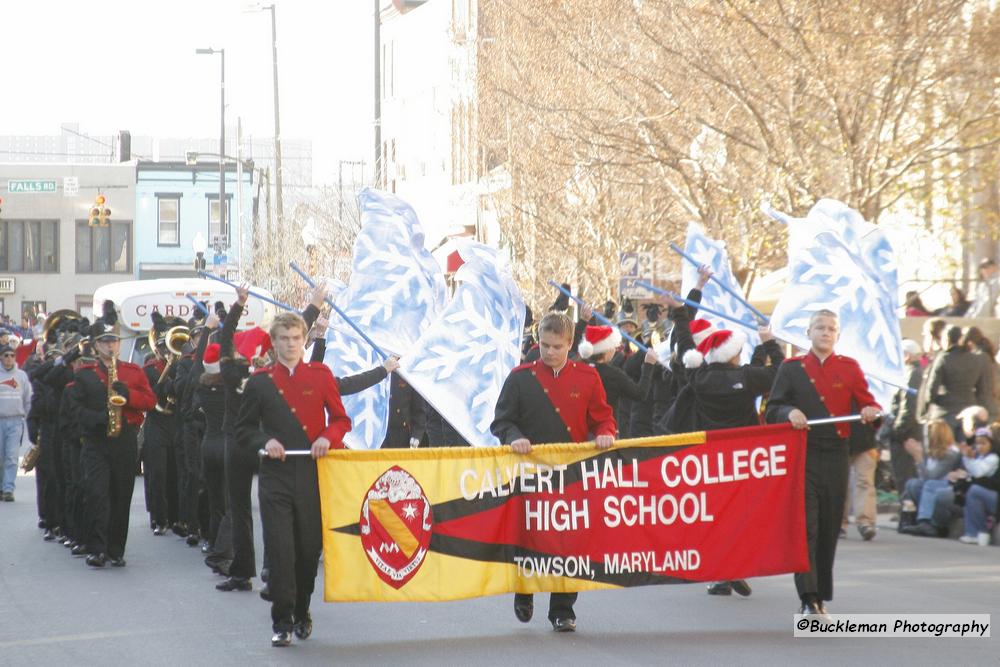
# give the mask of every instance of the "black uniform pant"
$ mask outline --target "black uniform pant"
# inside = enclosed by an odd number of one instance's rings
[[[294,620],[308,615],[310,599],[314,589],[319,557],[322,549],[321,516],[316,462],[309,456],[288,456],[284,462],[268,459],[261,461],[259,477],[259,501],[265,547],[269,560],[269,588],[272,599],[271,616],[274,631],[290,631]]]
[[[849,469],[849,449],[846,440],[829,440],[820,442],[810,441],[807,446],[805,492],[806,529],[810,566],[810,572],[794,574],[796,587],[800,598],[805,600],[807,596],[814,596],[819,600],[833,600],[833,565],[842,520]]]
[[[204,488],[208,503],[209,521],[209,529],[206,536],[215,552],[217,550],[216,545],[219,529],[227,510],[227,494],[225,474],[225,446],[224,437],[221,432],[212,433],[205,433],[201,447],[201,454]]]
[[[180,426],[179,446],[176,451],[178,475],[179,513],[180,521],[187,524],[189,531],[197,533],[200,529],[202,521],[199,512],[200,495],[202,487],[201,452],[201,425],[192,420],[184,420]]]
[[[80,439],[76,436],[63,438],[63,459],[66,466],[66,492],[65,507],[66,523],[65,530],[72,540],[85,544],[88,537],[88,527],[86,523],[84,474],[83,473],[81,458],[82,445]]]
[[[251,578],[256,575],[252,506],[252,483],[259,466],[259,458],[256,453],[246,448],[240,448],[233,435],[227,435],[225,460],[228,491],[229,509],[232,523],[233,561],[230,567],[230,575],[236,577]]]
[[[168,483],[170,458],[169,453],[173,446],[175,417],[149,411],[144,426],[143,456],[144,474],[147,492],[147,509],[154,525],[167,527],[170,523],[168,499]]]
[[[578,593],[550,593],[548,618],[551,622],[557,619],[576,619],[575,613],[573,607],[577,599]],[[530,594],[515,594],[515,604],[530,602],[534,596]]]
[[[92,553],[105,553],[111,557],[123,557],[128,531],[130,505],[135,484],[137,448],[135,426],[124,425],[118,438],[110,439],[103,437],[85,437],[81,453],[81,461],[85,475],[87,509],[90,520],[90,527],[87,543]]]
[[[36,475],[39,486],[38,497],[39,516],[44,520],[46,528],[51,529],[64,525],[64,490],[63,485],[61,439],[47,429],[40,432],[40,455],[37,464]]]

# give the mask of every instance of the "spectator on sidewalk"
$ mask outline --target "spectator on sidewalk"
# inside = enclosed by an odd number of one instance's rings
[[[908,291],[905,296],[905,317],[930,317],[930,312],[924,305],[918,291]]]
[[[0,458],[3,462],[2,487],[2,499],[7,502],[13,502],[19,452],[25,427],[25,420],[30,410],[32,393],[31,384],[26,373],[16,366],[14,349],[9,346],[0,346]]]
[[[1000,294],[1000,279],[996,262],[992,259],[984,259],[979,265],[978,271],[980,280],[976,285],[974,299],[965,317],[982,318],[995,317],[997,299]]]
[[[950,293],[951,302],[948,306],[938,309],[934,314],[940,317],[964,317],[971,305],[964,292],[956,286],[951,286]]]
[[[950,517],[954,499],[953,490],[947,476],[960,467],[960,456],[951,425],[943,420],[937,420],[928,425],[928,450],[925,454],[920,442],[912,442],[905,447],[917,464],[918,477],[908,480],[901,499],[903,513],[916,511],[916,523],[901,527],[899,531],[908,534],[935,537],[940,536],[942,530],[947,530],[947,520],[941,523],[940,516]],[[936,523],[935,516],[940,518]]]
[[[993,392],[991,369],[987,365],[992,363],[992,359],[984,359],[983,355],[970,352],[960,327],[952,326],[946,330],[946,351],[936,357],[930,370],[926,395],[927,403],[923,416],[929,421],[944,419],[952,426],[957,439],[964,439],[958,419],[958,414],[967,407],[975,405],[985,407],[991,419],[997,412]]]
[[[996,519],[998,507],[998,492],[1000,492],[1000,456],[997,452],[997,444],[1000,434],[1000,424],[996,424],[991,428],[981,428],[976,431],[973,445],[964,442],[960,447],[962,455],[963,470],[956,471],[956,477],[969,480],[971,484],[966,491],[964,514],[964,534],[958,540],[963,543],[988,545],[990,540],[988,523],[989,517]]]
[[[902,388],[897,391],[893,398],[891,411],[894,416],[890,441],[891,462],[896,489],[902,495],[908,481],[916,476],[916,462],[908,451],[908,447],[922,447],[923,428],[917,419],[917,398],[922,378],[920,363],[922,351],[918,343],[910,339],[903,339],[902,344],[907,375],[907,386],[913,393]]]

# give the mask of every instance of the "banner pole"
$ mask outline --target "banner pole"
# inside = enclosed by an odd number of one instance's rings
[[[713,282],[736,299],[746,307],[759,319],[762,324],[768,324],[769,320],[765,315],[752,305],[741,295],[729,286],[720,280],[713,274],[708,278]],[[700,268],[701,265],[691,256],[685,252],[676,243],[670,243],[671,249],[695,266]]]
[[[292,312],[301,312],[296,309],[286,304],[252,291],[248,291],[249,295],[266,302],[270,303],[275,306]],[[236,289],[241,289],[237,285],[225,279],[206,272],[199,271],[199,274],[203,277],[220,282]]]
[[[209,311],[204,305],[189,294],[185,294],[186,298],[192,302],[206,317],[209,315]]]
[[[389,355],[385,352],[348,316],[337,306],[328,295],[324,301],[378,354],[384,359],[387,359]],[[311,288],[315,288],[316,284],[308,274],[301,270],[295,262],[290,262],[289,265]]]

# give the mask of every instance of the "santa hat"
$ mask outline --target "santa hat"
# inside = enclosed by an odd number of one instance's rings
[[[241,356],[250,361],[267,353],[272,347],[269,334],[259,327],[254,328],[235,334],[233,339],[236,350]]]
[[[691,321],[689,327],[696,346],[698,346],[708,337],[718,330],[707,320],[703,319],[696,319]]]
[[[684,354],[684,365],[689,368],[696,368],[704,362],[711,363],[723,363],[740,354],[746,341],[746,337],[742,332],[727,330],[717,330],[701,341],[695,350],[690,350]]]
[[[581,358],[586,359],[596,354],[600,354],[607,351],[616,349],[621,344],[622,338],[619,329],[608,326],[587,326],[584,334],[584,338],[580,343],[578,349]]]
[[[203,362],[204,372],[208,374],[216,374],[220,372],[220,356],[221,348],[218,343],[211,343],[206,348],[204,353]]]

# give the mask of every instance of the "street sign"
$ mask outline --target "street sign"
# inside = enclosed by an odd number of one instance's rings
[[[620,296],[632,299],[648,299],[653,297],[652,292],[646,288],[637,286],[633,283],[637,280],[649,282],[654,279],[654,258],[652,252],[623,252],[620,256],[620,271],[619,290]]]
[[[8,180],[8,192],[21,194],[54,193],[57,189],[55,180]]]
[[[63,178],[63,196],[67,197],[79,195],[79,178],[74,176],[68,176]]]

